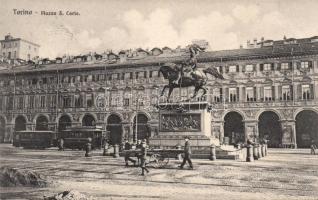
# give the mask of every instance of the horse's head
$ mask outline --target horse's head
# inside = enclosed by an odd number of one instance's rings
[[[175,78],[176,78],[176,76],[179,70],[176,64],[172,63],[166,63],[160,67],[159,72],[160,74],[160,71],[163,75],[165,79],[170,79],[168,80]]]
[[[205,74],[209,74],[215,77],[215,78],[224,79],[223,75],[219,73],[217,69],[214,67],[212,66],[207,68],[203,70],[202,70]]]

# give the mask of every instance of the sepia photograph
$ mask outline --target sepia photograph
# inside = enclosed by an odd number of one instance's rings
[[[0,0],[0,199],[9,200],[225,200],[318,200],[318,0],[75,0]]]

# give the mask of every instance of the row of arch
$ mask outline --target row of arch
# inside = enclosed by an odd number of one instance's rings
[[[295,117],[296,127],[296,141],[298,147],[309,147],[312,140],[318,142],[318,113],[314,111],[310,110],[303,110],[298,113]],[[283,132],[280,120],[282,120],[277,113],[272,111],[264,111],[259,115],[258,120],[258,126],[259,138],[267,137],[269,141],[268,145],[271,147],[280,147],[282,143]],[[224,116],[224,136],[229,138],[229,143],[233,143],[244,142],[245,138],[245,131],[244,120],[243,116],[239,113],[235,111],[231,111]]]
[[[110,142],[113,144],[117,144],[122,142],[124,135],[123,136],[122,118],[117,114],[110,114],[107,119],[107,125],[106,130],[108,131]],[[151,132],[148,123],[150,119],[146,114],[140,113],[138,115],[134,117],[133,122],[133,138],[140,139],[146,139],[150,137]],[[49,122],[48,118],[44,115],[39,115],[35,120],[35,130],[49,130]],[[57,126],[58,131],[64,130],[72,126],[72,120],[70,115],[64,114],[58,120],[58,128]],[[15,118],[15,123],[14,130],[17,131],[27,130],[27,121],[25,116],[20,115]],[[96,126],[96,119],[93,115],[89,114],[85,114],[81,121],[82,126]],[[5,137],[5,122],[4,118],[0,116],[0,137],[2,143]],[[137,135],[135,134],[137,129]]]

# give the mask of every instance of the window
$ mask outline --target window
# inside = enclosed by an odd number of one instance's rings
[[[29,108],[32,108],[30,109],[34,108],[34,103],[35,99],[34,96],[30,96],[29,99]]]
[[[144,78],[147,78],[147,71],[144,71]]]
[[[129,106],[129,102],[130,104],[129,99],[129,98],[124,98],[124,106]]]
[[[135,72],[136,76],[136,79],[140,78],[139,77],[139,72]]]
[[[87,107],[93,107],[94,104],[93,99],[93,94],[86,94],[86,99]]]
[[[246,65],[245,68],[246,73],[247,72],[251,72],[254,71],[253,66],[254,65]]]
[[[129,77],[131,79],[133,79],[133,72],[130,72]]]
[[[284,70],[288,70],[289,68],[289,63],[281,63],[281,69]]]
[[[45,98],[46,100],[45,96],[40,96],[40,108],[45,108]]]
[[[302,99],[305,100],[310,99],[311,95],[310,89],[310,85],[302,85]]]
[[[47,78],[45,76],[42,80],[43,85],[44,84],[47,84]]]
[[[17,58],[16,51],[14,51],[14,59]]]
[[[215,88],[213,91],[213,96],[214,102],[222,102],[222,88]]]
[[[282,86],[282,100],[291,100],[291,91],[290,86]]]
[[[3,108],[3,97],[0,97],[0,112]]]
[[[264,100],[267,101],[271,101],[273,99],[272,94],[272,87],[270,86],[266,87],[264,87]]]
[[[229,66],[229,73],[233,73],[237,72],[237,66],[233,65],[231,66]]]
[[[71,107],[71,97],[67,95],[63,97],[63,106],[64,108],[68,108]]]
[[[80,108],[78,107],[82,107],[82,99],[80,94],[76,94],[75,97],[75,107]]]
[[[248,102],[253,101],[257,100],[256,99],[254,93],[254,88],[252,87],[247,87],[246,90],[246,99]]]
[[[301,69],[308,69],[309,67],[309,62],[307,61],[303,62],[301,62],[301,66],[300,64]]]
[[[269,63],[263,65],[264,69],[263,67],[264,71],[270,71],[271,69],[272,64],[267,64]]]
[[[51,103],[50,107],[55,108],[56,106],[56,95],[52,95],[51,98]]]
[[[149,78],[152,78],[153,71],[149,71]]]
[[[13,97],[8,97],[7,99],[8,101],[7,106],[7,110],[12,110],[13,108],[13,101],[14,101]]]
[[[19,109],[23,109],[24,105],[23,107],[24,103],[24,101],[23,97],[19,97],[18,100],[18,106],[17,104],[18,108]]]
[[[237,88],[229,88],[229,102],[236,102],[237,100]]]

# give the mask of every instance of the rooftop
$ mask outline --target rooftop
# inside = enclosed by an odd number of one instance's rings
[[[34,64],[31,62],[27,62],[23,65],[12,67],[8,70],[8,64],[0,60],[0,74],[5,74],[15,72],[15,73],[24,72],[39,72],[43,71],[70,70],[77,70],[75,69],[85,70],[109,68],[132,67],[152,64],[153,65],[157,65],[169,62],[180,62],[190,57],[188,51],[174,51],[170,54],[164,54],[154,55],[150,54],[144,57],[130,59],[129,57],[123,62],[119,62],[119,60],[109,59],[107,57],[94,60],[87,61],[87,59],[79,62],[68,58],[68,63],[56,63],[56,60],[51,61],[43,59],[36,62],[38,64]],[[273,45],[269,46],[261,46],[260,48],[238,49],[205,52],[201,52],[198,58],[199,62],[219,62],[231,60],[239,60],[260,58],[273,57],[296,55],[318,54],[318,43],[317,36],[309,38],[296,39],[297,43],[285,43],[284,40],[273,41]],[[107,55],[117,55],[110,51]],[[71,58],[79,58],[82,56],[75,56]]]

